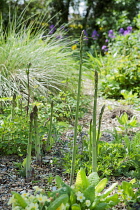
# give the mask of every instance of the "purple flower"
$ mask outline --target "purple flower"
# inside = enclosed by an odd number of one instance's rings
[[[56,30],[56,28],[53,24],[48,27],[50,28],[49,35],[54,33]]]
[[[132,32],[132,27],[130,26],[129,25],[125,31],[124,30],[124,35],[126,35]]]
[[[128,25],[127,30],[130,34],[132,32],[132,28],[133,27],[129,26]]]
[[[111,38],[115,38],[113,30],[109,30],[108,32],[108,36]]]
[[[106,52],[107,50],[108,52],[108,49],[106,45],[103,45],[102,48],[102,50]]]
[[[119,29],[119,33],[123,35],[124,34],[124,30],[125,29],[121,28]]]
[[[126,35],[130,33],[128,30],[125,30],[123,34],[124,35]]]
[[[130,26],[129,25],[125,31],[123,28],[120,28],[119,32],[123,35],[126,35],[132,32],[132,27]]]
[[[109,42],[108,38],[107,40],[106,38],[105,42]]]
[[[92,37],[95,41],[99,36],[99,35],[97,31],[95,30],[93,30],[92,35]]]
[[[88,40],[88,34],[85,29],[84,31],[83,29],[84,33],[84,40]]]

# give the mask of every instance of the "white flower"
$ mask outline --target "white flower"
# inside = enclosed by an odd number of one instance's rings
[[[88,208],[91,204],[90,200],[86,200],[85,203]]]
[[[76,195],[77,195],[77,200],[79,200],[80,202],[84,202],[83,201],[85,198],[83,194],[83,192],[82,194],[79,190]]]
[[[36,197],[34,195],[30,195],[28,198],[29,203],[30,202],[33,202],[34,201]]]
[[[40,195],[36,195],[36,199],[41,203],[46,203],[44,202],[49,200],[47,196]]]
[[[118,193],[118,195],[122,195],[123,193],[123,189],[121,189],[117,191]]]
[[[14,195],[12,195],[12,198],[11,196],[8,202],[8,205],[12,204],[16,202],[16,198],[15,200]]]
[[[37,203],[30,203],[26,208],[26,210],[39,210],[39,207]]]
[[[34,186],[33,189],[37,192],[42,192],[44,190],[38,187],[39,186]]]
[[[132,198],[131,196],[127,196],[127,198],[125,198],[129,201],[133,199]]]
[[[29,196],[29,195],[30,194],[25,192],[20,195],[24,198],[25,198]]]

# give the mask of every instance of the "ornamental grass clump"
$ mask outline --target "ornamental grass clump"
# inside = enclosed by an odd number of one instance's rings
[[[71,46],[73,42],[69,39],[71,38],[66,36],[66,31],[59,28],[51,35],[44,26],[37,27],[36,20],[32,21],[29,19],[22,22],[22,17],[18,18],[13,18],[13,21],[10,22],[5,30],[1,19],[0,32],[0,72],[1,94],[2,97],[7,97],[11,96],[15,93],[20,95],[22,94],[27,100],[28,90],[28,73],[30,77],[30,96],[34,97],[34,96],[38,94],[47,95],[51,92],[55,93],[61,89],[66,88],[65,81],[69,81],[67,88],[71,89],[72,85],[71,80],[68,79],[72,76],[75,77],[73,71],[75,63],[73,62]],[[29,71],[27,73],[27,64]],[[12,17],[8,18],[12,20]],[[63,35],[60,37],[59,35]],[[41,20],[40,23],[41,26]]]

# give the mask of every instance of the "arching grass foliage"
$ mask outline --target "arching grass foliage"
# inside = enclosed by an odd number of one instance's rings
[[[22,18],[18,19],[14,18],[12,22],[9,22],[9,26],[5,29],[4,28],[1,19],[0,34],[0,70],[1,96],[10,96],[14,93],[21,94],[25,96],[28,94],[27,87],[27,69],[29,66],[29,83],[30,87],[31,95],[42,94],[46,96],[49,91],[54,92],[65,87],[70,88],[70,77],[72,77],[74,68],[74,64],[72,56],[71,44],[70,37],[67,37],[65,30],[62,28],[57,29],[55,33],[50,32],[43,26],[37,28],[37,24],[35,20],[30,22],[29,20],[22,22]]]

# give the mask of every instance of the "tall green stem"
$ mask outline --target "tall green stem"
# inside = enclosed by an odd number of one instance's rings
[[[100,135],[101,123],[103,114],[105,107],[105,105],[103,105],[101,109],[101,111],[99,117],[99,123],[98,127],[97,140],[96,139],[97,145],[97,157],[98,155],[98,144]]]
[[[31,175],[31,157],[32,143],[32,136],[33,124],[34,114],[32,111],[30,115],[29,130],[29,135],[27,149],[26,164],[26,177],[28,180]]]
[[[74,184],[73,183],[74,175],[75,168],[76,152],[76,148],[77,132],[78,117],[79,113],[79,106],[80,96],[81,84],[82,68],[82,56],[83,44],[83,40],[84,32],[82,32],[80,39],[80,63],[79,74],[78,87],[77,100],[76,113],[75,120],[74,135],[73,148],[72,159],[71,170],[70,181],[70,185]]]
[[[47,147],[50,148],[51,144],[51,139],[52,129],[52,125],[53,111],[53,100],[51,103],[51,110],[50,123],[48,136],[47,143]]]
[[[30,62],[27,66],[26,74],[27,76],[27,87],[28,93],[27,106],[27,116],[28,114],[29,109],[30,97],[30,74],[29,76],[30,70],[29,72],[31,64]]]
[[[97,100],[98,84],[98,73],[96,69],[95,71],[95,79],[94,94],[94,99],[93,114],[93,134],[92,149],[92,170],[93,172],[97,172],[97,149],[96,134],[96,121],[97,105]]]
[[[14,93],[12,101],[12,110],[11,111],[12,119],[14,119],[15,112],[16,102],[16,94]]]
[[[92,155],[92,120],[90,120],[90,124],[89,133],[89,162],[91,165],[92,157],[91,159]]]
[[[36,160],[37,164],[40,164],[41,162],[41,148],[39,136],[38,131],[38,110],[37,106],[34,106],[33,110],[34,114],[34,123],[35,137],[35,146]]]

